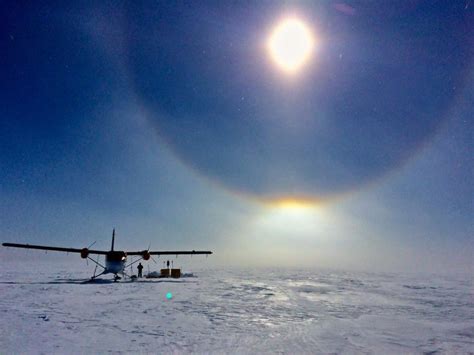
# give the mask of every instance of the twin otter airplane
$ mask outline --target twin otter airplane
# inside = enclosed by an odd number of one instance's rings
[[[87,248],[78,249],[74,248],[69,248],[45,246],[25,244],[9,243],[3,243],[3,247],[10,247],[30,249],[34,249],[55,251],[71,253],[80,253],[81,258],[90,260],[103,269],[103,271],[97,275],[95,275],[90,279],[94,279],[101,275],[110,273],[114,275],[115,280],[121,279],[118,274],[126,275],[125,269],[131,265],[141,260],[147,261],[154,255],[208,255],[213,253],[210,251],[151,251],[147,250],[126,252],[126,251],[114,251],[115,228],[112,234],[112,242],[110,251],[95,250],[91,250]],[[89,256],[90,254],[101,255],[105,255],[105,266],[104,266]],[[127,264],[127,256],[140,256],[139,259]]]

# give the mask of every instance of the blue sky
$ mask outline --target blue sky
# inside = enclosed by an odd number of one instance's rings
[[[0,194],[0,234],[5,241],[84,247],[94,241],[108,248],[111,229],[116,226],[122,248],[142,249],[151,242],[154,248],[214,249],[213,264],[223,265],[339,267],[375,270],[468,270],[473,268],[473,105],[473,11],[468,2],[417,2],[375,4],[330,2],[190,3],[178,5],[167,2],[155,3],[3,4],[0,55]],[[275,23],[288,15],[301,17],[318,38],[318,47],[308,65],[296,77],[288,78],[270,60],[264,44]]]

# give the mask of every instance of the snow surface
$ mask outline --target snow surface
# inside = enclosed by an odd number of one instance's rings
[[[104,279],[95,283],[82,283],[84,279],[91,275],[90,270],[63,263],[36,263],[0,262],[0,353],[95,353],[118,352],[143,353],[347,353],[474,353],[474,304],[473,279],[468,277],[422,276],[349,272],[280,270],[239,270],[193,269],[194,276],[175,280],[151,279],[139,281],[114,283]],[[174,294],[171,300],[165,299],[168,292]]]

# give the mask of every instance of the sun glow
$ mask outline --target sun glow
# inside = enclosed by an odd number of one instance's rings
[[[314,201],[310,200],[291,198],[282,198],[284,199],[280,199],[272,201],[271,204],[274,207],[282,210],[295,211],[302,211],[312,209],[314,209],[316,205]]]
[[[314,236],[322,222],[323,212],[320,205],[311,200],[298,199],[294,198],[285,198],[266,202],[267,205],[258,218],[257,221],[258,228],[267,233],[295,238],[305,236],[309,237]]]
[[[314,49],[315,45],[313,35],[305,23],[296,18],[288,18],[290,19],[283,20],[273,31],[268,42],[268,48],[272,58],[280,68],[289,73],[294,73],[300,69],[309,59]]]

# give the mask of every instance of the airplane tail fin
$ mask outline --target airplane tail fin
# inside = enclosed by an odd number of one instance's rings
[[[112,240],[111,247],[111,251],[114,251],[114,247],[115,233],[115,228],[113,229]]]

